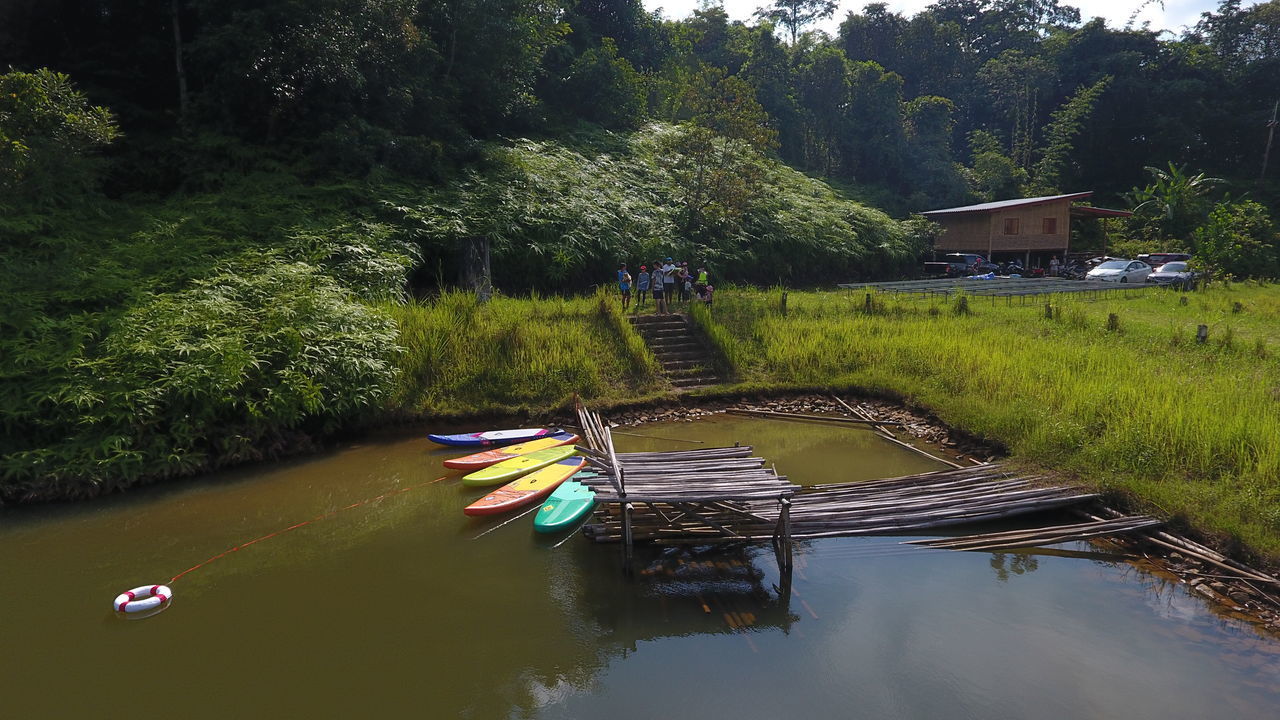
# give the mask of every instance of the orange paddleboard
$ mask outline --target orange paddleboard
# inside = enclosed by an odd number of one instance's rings
[[[503,486],[487,494],[464,509],[464,513],[470,516],[479,516],[503,513],[540,500],[548,496],[561,484],[585,465],[585,460],[579,457],[571,457],[542,468]]]
[[[489,450],[465,456],[444,461],[443,465],[448,468],[475,471],[515,457],[541,450],[573,443],[579,439],[577,435],[565,432],[560,432],[550,436],[507,447]]]

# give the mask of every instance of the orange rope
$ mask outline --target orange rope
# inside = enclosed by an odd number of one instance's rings
[[[171,584],[186,575],[212,562],[256,543],[291,531],[318,521],[332,517],[341,512],[353,509],[377,501],[445,480],[447,475],[431,481],[399,489],[357,502],[347,506],[292,525],[233,547],[206,560],[172,577],[166,584]]]

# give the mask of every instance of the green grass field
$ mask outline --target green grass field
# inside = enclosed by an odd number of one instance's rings
[[[447,292],[436,301],[384,304],[399,326],[399,355],[400,385],[391,402],[397,411],[416,415],[467,414],[540,410],[568,403],[575,392],[588,399],[607,402],[650,396],[661,391],[654,358],[639,337],[627,327],[616,299],[600,295],[575,298],[499,297],[482,304],[470,293]]]
[[[786,317],[779,310],[780,291],[727,289],[718,294],[709,332],[734,364],[739,379],[745,386],[820,386],[861,388],[890,393],[931,410],[951,425],[1005,445],[1015,457],[1068,472],[1102,488],[1122,491],[1207,531],[1227,534],[1274,558],[1280,554],[1280,321],[1280,287],[1239,284],[1187,295],[1157,290],[1094,301],[1062,295],[1007,305],[1005,299],[969,298],[967,315],[956,312],[957,300],[926,300],[876,294],[868,314],[863,292],[790,292]],[[1211,328],[1207,344],[1194,342],[1198,324]],[[1107,331],[1108,314],[1118,316],[1119,330]],[[1046,319],[1045,301],[1055,304],[1054,319]]]

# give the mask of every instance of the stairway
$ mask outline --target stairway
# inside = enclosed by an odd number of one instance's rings
[[[663,375],[677,388],[688,389],[718,384],[722,381],[714,369],[714,358],[711,348],[701,337],[688,317],[682,314],[665,315],[630,315],[629,319],[661,365]]]

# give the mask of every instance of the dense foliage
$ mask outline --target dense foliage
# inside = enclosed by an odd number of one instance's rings
[[[1114,226],[1111,242],[1152,249],[1192,248],[1220,272],[1252,276],[1278,273],[1274,213],[1280,149],[1258,182],[1266,119],[1280,90],[1280,0],[1250,6],[1229,0],[1180,37],[1147,27],[1112,28],[1056,1],[942,0],[907,18],[875,3],[845,17],[835,38],[807,30],[835,7],[829,0],[778,0],[743,24],[712,3],[677,21],[649,12],[636,0],[13,0],[0,4],[0,467],[0,498],[68,496],[275,454],[372,412],[456,408],[426,393],[450,392],[488,406],[503,404],[475,384],[517,383],[513,403],[546,404],[567,392],[648,392],[650,365],[615,318],[594,306],[561,310],[599,357],[578,362],[562,338],[466,302],[446,290],[488,257],[500,292],[580,292],[610,279],[612,267],[670,254],[705,263],[716,280],[803,285],[906,273],[927,246],[928,224],[901,218],[916,210],[1033,193],[1095,188],[1099,202],[1142,206],[1138,219]],[[499,353],[450,356],[439,345],[460,316],[477,323],[469,336]]]
[[[525,140],[512,144],[493,144],[484,149],[485,162],[457,183],[437,191],[399,197],[397,208],[429,248],[450,248],[466,237],[484,236],[491,244],[498,287],[535,287],[547,290],[584,288],[607,281],[618,262],[640,263],[671,255],[698,260],[724,276],[768,284],[780,282],[805,284],[848,277],[871,277],[910,270],[919,251],[918,238],[880,212],[845,199],[828,186],[763,156],[747,144],[705,135],[699,129],[655,124],[628,135],[595,134],[569,146],[557,142]],[[704,190],[690,187],[698,174],[711,175],[725,167],[736,171],[732,183],[713,183]],[[680,232],[689,220],[689,204],[699,203],[700,223],[714,223],[714,231]],[[697,169],[704,141],[717,143],[707,151],[716,167]]]

